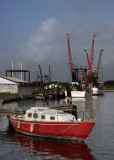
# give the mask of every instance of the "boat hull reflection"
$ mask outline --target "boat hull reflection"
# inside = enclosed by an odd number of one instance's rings
[[[57,140],[59,141],[47,140],[39,138],[29,137],[23,135],[17,134],[19,133],[14,133],[12,136],[12,141],[17,142],[13,144],[17,146],[15,147],[19,147],[20,151],[25,152],[31,156],[38,156],[40,158],[49,159],[53,159],[59,158],[59,159],[63,158],[67,159],[75,159],[94,160],[95,158],[91,155],[91,151],[87,144],[83,143],[79,143],[68,141],[63,141]],[[24,147],[26,148],[24,150],[23,146]],[[21,150],[22,147],[23,149]]]

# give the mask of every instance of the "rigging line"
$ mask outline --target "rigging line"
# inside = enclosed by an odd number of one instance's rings
[[[55,81],[56,79],[52,71],[52,69],[49,70],[51,70],[51,74],[53,77]]]
[[[101,79],[103,82],[103,69],[102,64],[103,66],[102,61],[102,57],[101,59]]]
[[[61,131],[55,135],[55,136],[71,128],[76,125],[79,125],[76,123],[71,126]]]
[[[104,78],[103,71],[103,62],[102,64],[102,82]]]
[[[52,66],[51,64],[50,67],[50,72],[53,79],[56,80],[56,78],[53,71],[51,66]],[[53,67],[55,71],[55,66],[53,64]],[[51,79],[51,81],[52,81],[52,80]]]

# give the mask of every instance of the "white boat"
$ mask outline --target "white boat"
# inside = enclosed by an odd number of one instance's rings
[[[86,87],[84,84],[79,85],[79,83],[77,82],[71,82],[71,83],[67,88],[65,91],[65,96],[68,97],[69,97],[69,93],[67,92],[71,92],[71,98],[86,98],[92,96],[92,92],[88,89]]]
[[[99,86],[98,87],[94,86],[92,89],[92,95],[95,96],[104,95],[105,90],[104,87],[104,83],[103,82],[99,82]]]
[[[105,93],[104,89],[100,89],[96,87],[92,88],[92,94],[93,96],[104,95],[104,91]]]
[[[86,98],[91,96],[93,94],[90,92],[84,91],[80,91],[72,90],[71,93],[71,98]],[[67,91],[65,89],[65,95],[67,98]]]

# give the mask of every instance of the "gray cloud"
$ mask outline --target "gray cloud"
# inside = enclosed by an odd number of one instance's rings
[[[26,48],[21,51],[22,52],[17,55],[17,60],[20,66],[20,60],[22,56],[25,64],[31,64],[33,70],[32,71],[35,75],[35,71],[34,69],[37,65],[40,62],[44,68],[45,65],[45,72],[48,72],[48,63],[51,62],[52,66],[54,69],[56,79],[66,81],[68,78],[69,74],[68,57],[67,41],[66,34],[68,30],[70,34],[70,42],[73,61],[74,64],[79,64],[83,66],[83,67],[88,64],[87,63],[86,56],[84,50],[86,46],[88,49],[89,55],[91,51],[92,37],[92,36],[95,31],[96,35],[95,42],[95,46],[94,63],[96,68],[97,66],[100,50],[101,48],[105,49],[102,57],[103,61],[103,67],[105,68],[104,72],[104,78],[105,80],[110,79],[114,79],[114,75],[109,73],[113,72],[114,63],[114,45],[113,47],[114,42],[113,33],[114,23],[113,21],[109,22],[102,22],[96,25],[95,24],[95,23],[88,25],[87,24],[82,26],[79,23],[78,25],[72,22],[72,27],[67,27],[63,29],[60,24],[62,24],[56,19],[48,19],[43,22],[41,26],[38,30],[35,35],[31,36],[29,40],[28,41]],[[109,66],[113,66],[112,68]],[[108,70],[109,67],[109,71]]]
[[[63,75],[65,68],[65,66],[67,62],[64,58],[65,55],[67,58],[67,53],[65,53],[67,49],[66,42],[66,35],[63,34],[62,31],[61,27],[60,29],[60,24],[58,20],[54,19],[48,19],[44,21],[41,26],[38,30],[35,35],[31,36],[29,40],[28,41],[26,48],[22,50],[21,51],[17,56],[16,59],[19,63],[18,65],[20,66],[20,60],[22,56],[25,64],[31,64],[29,65],[33,67],[31,68],[37,68],[39,62],[43,65],[41,66],[47,65],[47,67],[44,72],[48,72],[48,63],[51,62],[53,68],[54,66],[55,70],[54,72],[58,73],[56,77],[60,76],[59,80],[62,80],[62,76],[60,75]],[[60,67],[61,65],[61,69]],[[61,34],[62,32],[62,35]]]

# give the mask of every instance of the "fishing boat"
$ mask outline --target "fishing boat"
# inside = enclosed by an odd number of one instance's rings
[[[88,89],[87,88],[85,85],[86,84],[79,85],[79,83],[77,82],[71,82],[70,86],[66,88],[68,89],[65,90],[65,96],[67,97],[71,96],[69,97],[74,98],[84,98],[91,97],[92,96],[92,92]],[[70,92],[70,95],[69,94],[68,92]]]
[[[93,60],[94,56],[94,39],[96,36],[94,32],[93,36],[92,45],[90,57],[89,57],[87,49],[85,49],[86,55],[87,55],[87,59],[89,68],[87,69],[89,69],[88,76],[88,83],[92,92],[92,96],[95,96],[104,95],[105,92],[103,79],[102,80],[101,82],[99,74],[100,68],[102,69],[102,64],[101,62],[102,52],[105,50],[101,49],[100,52],[98,62],[97,68],[95,70],[93,62],[94,58]],[[101,78],[103,78],[103,74],[103,70],[101,73],[102,73]],[[101,64],[101,67],[100,66]]]
[[[71,97],[74,98],[86,98],[91,96],[91,93],[86,91],[80,91],[72,90],[71,93]],[[65,95],[67,98],[67,91],[65,89]]]
[[[73,64],[71,52],[69,39],[69,35],[67,32],[68,44],[68,52],[69,64],[71,76],[72,81],[71,79],[71,98],[86,98],[91,96],[92,95],[90,90],[89,89],[87,82],[88,82],[87,72],[87,68],[85,66],[84,68],[79,65],[75,65]],[[69,97],[69,94],[68,96],[67,91],[65,91],[65,96],[68,97]]]
[[[9,118],[10,122],[16,131],[17,131],[24,134],[32,136],[35,136],[47,138],[60,139],[79,140],[85,140],[91,131],[95,123],[96,122],[92,120],[94,119],[86,120],[82,119],[77,117],[77,116],[76,112],[71,112],[76,114],[74,114],[68,113],[64,111],[56,109],[51,109],[48,107],[33,107],[25,111],[27,112],[23,115],[14,115],[12,114]]]

